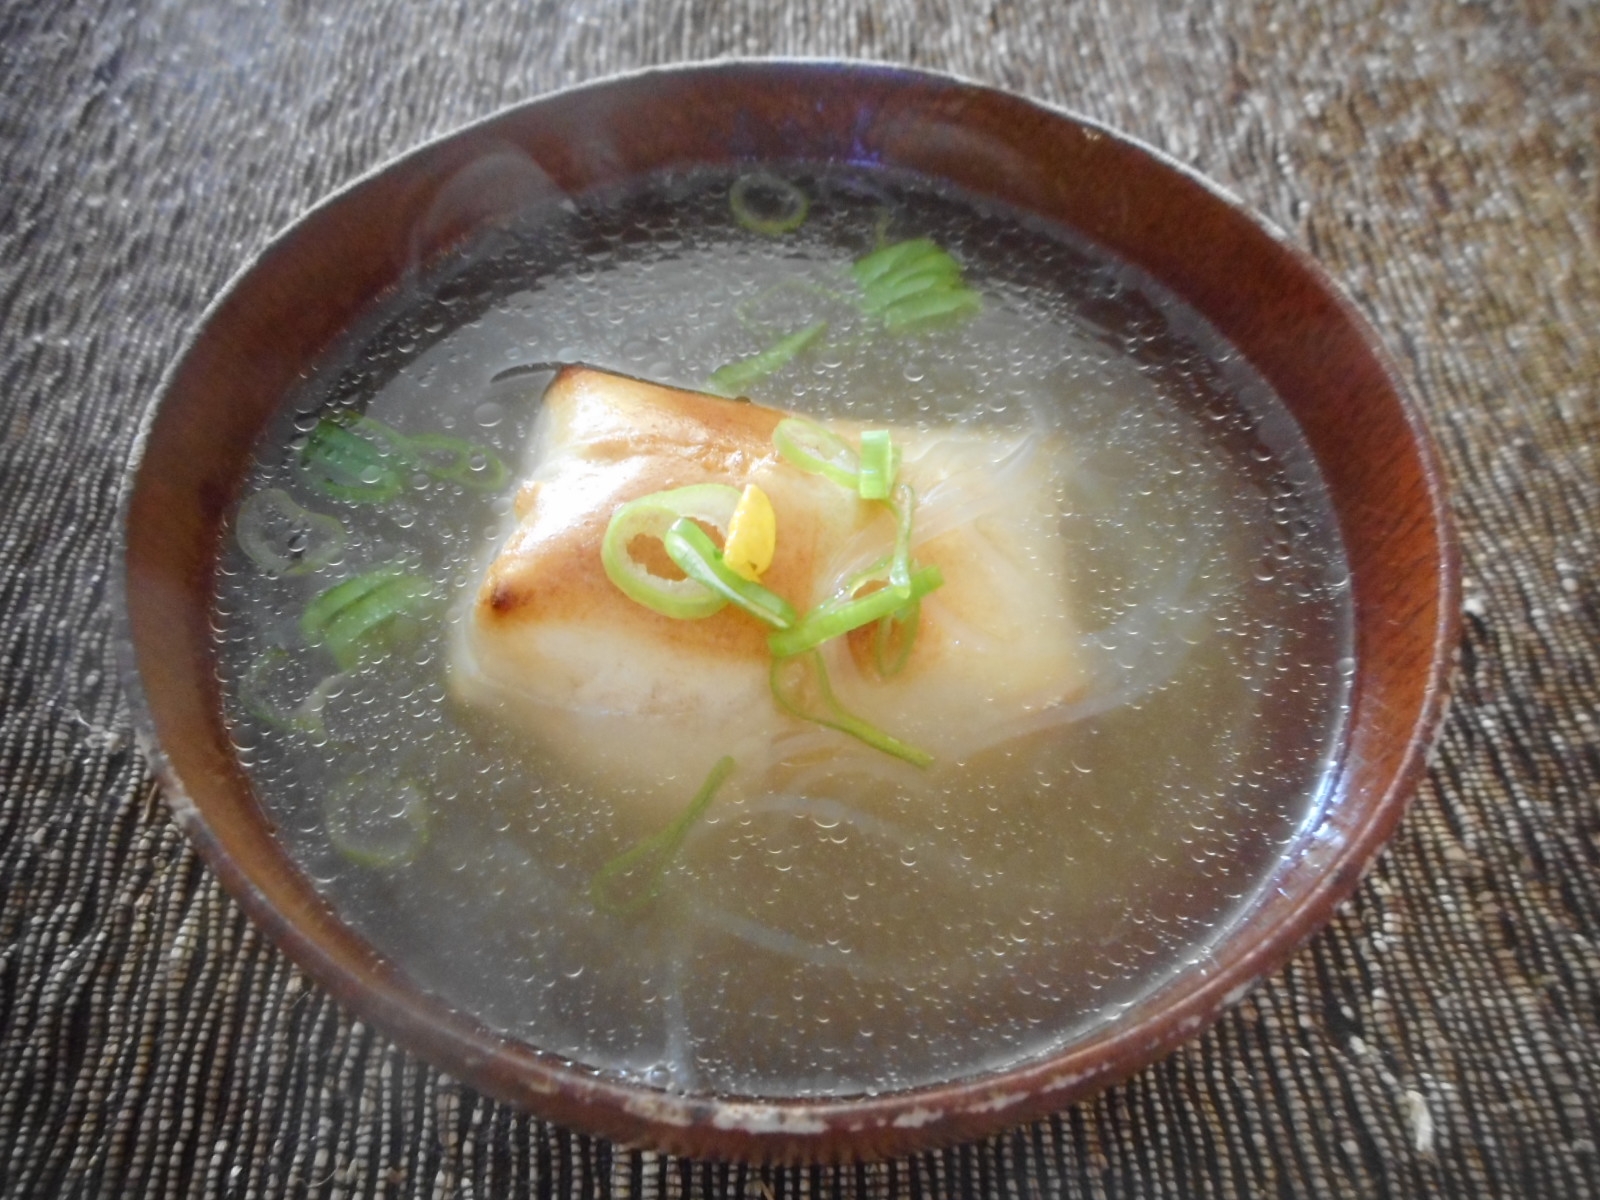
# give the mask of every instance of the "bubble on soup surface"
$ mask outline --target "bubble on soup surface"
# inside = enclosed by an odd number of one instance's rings
[[[282,726],[333,666],[295,643],[298,616],[316,589],[305,577],[264,578],[236,548],[218,585],[229,715],[286,843],[345,917],[420,983],[511,1034],[590,1066],[667,1088],[769,1095],[828,1095],[906,1087],[996,1067],[1068,1042],[1196,960],[1248,902],[1319,800],[1348,686],[1348,579],[1314,467],[1265,386],[1170,297],[1066,237],[900,180],[875,178],[868,193],[800,181],[814,189],[811,219],[780,241],[743,233],[725,216],[727,178],[676,179],[673,200],[622,196],[526,234],[505,260],[442,276],[415,309],[382,314],[381,328],[297,397],[262,450],[251,489],[275,488],[345,527],[350,575],[405,557],[455,595],[472,585],[502,523],[492,497],[423,476],[405,514],[309,493],[284,447],[313,430],[323,401],[358,396],[370,414],[411,436],[447,431],[504,458],[515,490],[545,377],[490,381],[517,363],[576,359],[687,387],[823,312],[835,322],[824,345],[754,387],[755,400],[808,413],[927,428],[965,422],[1008,435],[1037,430],[1061,446],[1062,468],[1049,496],[1068,547],[1060,586],[1072,600],[1094,698],[1061,722],[1018,713],[1006,742],[924,774],[896,763],[829,765],[824,734],[797,738],[784,786],[753,790],[733,776],[663,874],[657,903],[629,919],[595,910],[588,889],[597,870],[648,832],[636,794],[567,777],[520,731],[446,697],[443,621],[318,709],[324,731]],[[986,295],[982,318],[939,334],[876,342],[832,293],[848,296],[848,262],[870,247],[880,192],[894,197],[896,228],[938,238]],[[355,776],[367,841],[355,856],[325,807]],[[271,704],[251,706],[252,671]],[[672,783],[686,804],[700,778]]]

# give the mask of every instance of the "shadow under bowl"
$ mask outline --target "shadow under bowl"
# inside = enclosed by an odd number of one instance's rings
[[[415,1053],[487,1093],[579,1130],[689,1155],[779,1161],[873,1158],[974,1137],[1060,1109],[1140,1069],[1205,1027],[1328,920],[1400,819],[1439,721],[1456,630],[1458,573],[1439,469],[1416,410],[1402,393],[1373,332],[1318,267],[1230,197],[1163,155],[1083,119],[995,90],[925,73],[862,64],[739,61],[650,71],[569,90],[508,110],[406,155],[323,202],[271,244],[212,307],[145,421],[125,493],[124,672],[138,730],[178,821],[235,899],[328,992]],[[621,1082],[504,1036],[420,989],[341,920],[282,848],[236,756],[222,716],[211,600],[220,542],[258,438],[304,372],[410,270],[508,215],[527,197],[480,166],[509,150],[538,166],[543,184],[574,196],[669,168],[790,162],[890,166],[940,180],[1068,228],[1147,273],[1204,316],[1266,378],[1301,426],[1330,492],[1351,567],[1356,663],[1347,732],[1321,821],[1294,840],[1255,902],[1217,943],[1207,970],[1181,973],[1120,1016],[1050,1055],[997,1073],[868,1097],[809,1100],[683,1096]]]

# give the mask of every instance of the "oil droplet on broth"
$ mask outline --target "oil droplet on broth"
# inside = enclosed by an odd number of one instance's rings
[[[504,1031],[599,1070],[674,1089],[793,1096],[883,1091],[991,1069],[1057,1047],[1119,1013],[1186,963],[1202,960],[1318,804],[1350,685],[1348,576],[1324,493],[1299,433],[1267,386],[1195,316],[1151,283],[1066,234],[905,177],[796,174],[814,200],[807,224],[778,240],[740,230],[727,211],[728,176],[698,171],[581,204],[525,229],[492,254],[468,254],[352,332],[264,439],[248,489],[282,487],[305,507],[337,515],[350,536],[342,562],[302,578],[266,579],[233,547],[219,572],[217,614],[230,722],[291,852],[343,916],[420,983]],[[561,774],[520,736],[446,698],[439,610],[396,652],[341,672],[315,722],[268,719],[239,700],[263,655],[306,656],[299,619],[310,598],[342,579],[400,560],[454,596],[471,587],[516,478],[546,375],[494,381],[507,366],[577,360],[688,387],[824,313],[832,323],[817,351],[750,388],[754,399],[814,414],[923,425],[954,423],[1057,434],[1071,465],[1058,502],[1073,561],[1065,587],[1100,669],[1101,709],[938,772],[925,787],[889,775],[858,795],[719,796],[719,818],[691,830],[651,909],[627,921],[597,910],[589,893],[595,871],[640,834],[628,800]],[[410,435],[445,432],[478,444],[513,468],[499,494],[422,474],[396,507],[343,503],[310,489],[297,464],[320,411],[354,407]],[[877,336],[849,303],[849,261],[869,250],[883,211],[895,236],[929,236],[960,260],[985,305],[968,323],[920,337]],[[424,825],[411,808],[382,814],[399,832],[378,849],[396,862],[354,862],[329,839],[322,798],[360,773],[421,787],[430,797]],[[296,713],[327,663],[287,674],[270,712]]]

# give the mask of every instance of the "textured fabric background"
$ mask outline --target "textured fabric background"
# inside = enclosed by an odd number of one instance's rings
[[[7,0],[0,8],[0,1165],[4,1196],[634,1196],[1557,1197],[1600,1192],[1600,468],[1600,8],[1574,0],[1311,0],[1220,5],[1140,0],[790,0],[474,0],[235,3],[218,0]],[[613,1150],[494,1105],[412,1060],[331,1004],[247,924],[175,830],[130,738],[108,638],[113,505],[135,418],[210,296],[280,227],[327,191],[416,142],[556,86],[646,64],[747,53],[859,56],[946,69],[1077,109],[1154,143],[1233,189],[1317,255],[1349,289],[1394,349],[1443,447],[1464,540],[1467,618],[1455,706],[1430,775],[1394,844],[1334,924],[1209,1034],[1097,1101],[986,1142],[897,1163],[835,1171],[726,1169]]]

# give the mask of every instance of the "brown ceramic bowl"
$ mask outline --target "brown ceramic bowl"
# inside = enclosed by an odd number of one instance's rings
[[[772,1160],[882,1157],[979,1135],[1060,1109],[1136,1071],[1202,1030],[1329,919],[1398,822],[1440,718],[1456,626],[1457,566],[1438,466],[1414,406],[1406,400],[1371,329],[1313,263],[1235,201],[1177,163],[1091,122],[1000,92],[924,73],[860,64],[779,61],[725,63],[650,71],[563,92],[504,112],[400,158],[320,205],[271,244],[211,309],[147,419],[130,477],[126,514],[125,673],[140,734],[178,821],[243,908],[331,994],[416,1053],[485,1092],[579,1130],[692,1155]],[[222,526],[257,438],[301,372],[417,261],[446,250],[527,197],[474,171],[509,147],[541,166],[545,185],[574,194],[671,166],[787,161],[885,163],[944,180],[1071,228],[1148,273],[1198,310],[1257,367],[1298,419],[1330,487],[1352,568],[1357,663],[1348,733],[1321,823],[1298,837],[1255,903],[1218,943],[1208,970],[1181,974],[1123,1015],[1050,1056],[990,1075],[864,1098],[773,1100],[671,1094],[619,1082],[505,1037],[422,991],[343,923],[280,847],[233,752],[221,717],[209,607]]]

